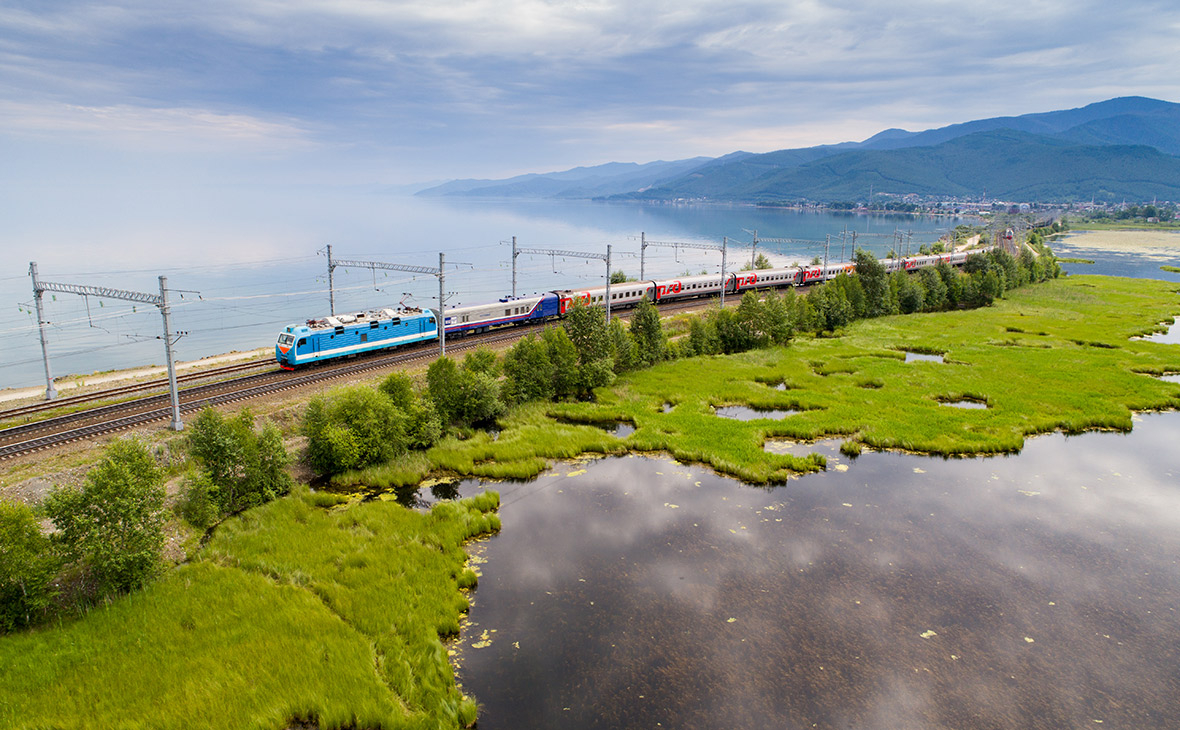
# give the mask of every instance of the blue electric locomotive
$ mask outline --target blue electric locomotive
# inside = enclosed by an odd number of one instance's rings
[[[437,318],[432,310],[410,309],[384,309],[309,320],[303,325],[288,325],[279,336],[276,345],[276,359],[283,369],[292,370],[301,365],[419,342],[436,340],[438,333]]]

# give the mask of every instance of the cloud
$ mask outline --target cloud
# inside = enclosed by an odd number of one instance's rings
[[[1078,106],[1115,95],[1139,93],[1165,98],[1180,97],[1180,84],[1169,70],[1180,63],[1180,49],[1173,41],[1180,10],[1151,0],[1125,3],[1114,13],[1100,3],[1002,0],[985,6],[924,0],[888,7],[856,0],[633,1],[458,0],[454,2],[353,0],[214,0],[186,7],[141,0],[65,1],[52,3],[15,2],[0,9],[0,98],[6,105],[43,104],[48,129],[61,134],[98,134],[97,120],[109,116],[115,136],[128,129],[155,139],[176,139],[191,129],[197,139],[254,140],[271,147],[314,141],[369,150],[394,166],[423,169],[420,177],[497,174],[522,169],[544,170],[613,159],[645,160],[725,153],[729,144],[753,151],[862,139],[889,126],[920,129],[978,118]]]
[[[252,150],[286,149],[310,145],[307,131],[291,123],[268,121],[247,115],[220,113],[204,109],[139,107],[125,104],[106,106],[84,106],[69,104],[0,102],[0,123],[8,133],[38,136],[51,136],[63,133],[90,134],[131,141],[138,146],[166,145],[174,148],[178,142],[185,148],[206,143],[248,145]]]

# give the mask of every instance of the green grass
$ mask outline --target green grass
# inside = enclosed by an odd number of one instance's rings
[[[1097,231],[1122,231],[1145,230],[1180,230],[1180,222],[1172,221],[1147,222],[1142,220],[1136,221],[1077,221],[1069,220],[1069,232],[1092,230]]]
[[[437,506],[426,515],[383,501],[334,506],[304,490],[225,522],[196,562],[182,567],[147,589],[93,610],[81,620],[0,638],[0,726],[20,728],[285,728],[293,721],[312,721],[322,728],[424,728],[464,726],[475,720],[476,704],[457,689],[442,637],[456,633],[468,600],[459,589],[476,583],[461,546],[466,540],[499,529],[496,493]]]
[[[1164,265],[1159,268],[1164,271],[1174,273],[1180,273],[1180,267],[1168,265]]]
[[[1095,261],[1090,259],[1069,257],[1060,257],[1056,260],[1060,263],[1087,264],[1087,265],[1096,263]]]
[[[1180,347],[1131,339],[1157,330],[1180,311],[1175,283],[1078,275],[1012,291],[992,307],[977,310],[890,317],[856,323],[836,337],[802,338],[783,348],[673,362],[628,375],[613,387],[598,390],[594,403],[532,404],[503,421],[497,441],[482,433],[463,441],[449,440],[430,451],[411,476],[392,466],[350,475],[346,483],[384,486],[434,470],[461,475],[528,478],[545,469],[549,459],[576,456],[585,452],[664,451],[681,460],[708,464],[717,470],[753,483],[777,483],[795,474],[826,468],[823,458],[766,453],[762,445],[771,438],[806,440],[843,435],[848,455],[865,447],[950,455],[988,454],[1019,451],[1028,435],[1060,430],[1073,433],[1091,429],[1131,430],[1133,411],[1180,408],[1180,386],[1147,375],[1180,371]],[[717,417],[713,408],[726,405],[800,411],[781,419],[743,422]],[[632,423],[637,431],[619,440],[592,424]],[[904,362],[904,351],[944,354],[945,363]],[[940,404],[964,400],[987,403],[987,409],[955,409]]]

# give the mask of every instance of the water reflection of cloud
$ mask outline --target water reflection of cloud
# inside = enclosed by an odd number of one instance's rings
[[[1143,726],[1137,708],[1150,708],[1152,720],[1180,717],[1173,691],[1179,632],[1175,529],[1180,518],[1168,447],[1180,431],[1180,413],[1143,417],[1132,435],[1104,434],[1032,438],[1020,457],[945,461],[900,454],[867,454],[847,472],[819,473],[770,491],[746,487],[699,468],[643,458],[600,460],[576,478],[559,468],[515,497],[505,492],[504,533],[488,543],[488,559],[472,618],[500,631],[498,643],[469,657],[463,684],[486,704],[481,727],[523,726],[543,715],[570,727],[655,725],[708,727],[843,726],[883,728],[1077,726],[1095,719]],[[518,714],[523,703],[537,703],[536,715]]]

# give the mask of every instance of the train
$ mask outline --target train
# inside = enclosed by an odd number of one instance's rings
[[[732,272],[684,276],[670,279],[624,282],[608,286],[555,290],[527,296],[505,297],[491,303],[463,306],[446,310],[442,325],[447,337],[481,333],[494,328],[560,319],[577,301],[590,306],[603,306],[609,300],[612,310],[633,307],[645,298],[654,303],[721,295],[740,295],[746,291],[792,286],[797,287],[825,281],[855,270],[854,263],[842,262]],[[316,362],[356,356],[363,353],[437,340],[439,323],[436,310],[399,307],[329,316],[286,326],[277,338],[275,356],[281,368],[291,370]],[[961,266],[968,258],[967,251],[886,259],[882,261],[887,271],[911,271],[944,263]]]

